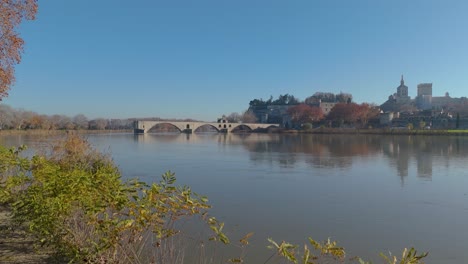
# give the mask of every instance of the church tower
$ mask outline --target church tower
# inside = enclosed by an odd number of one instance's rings
[[[401,78],[400,85],[401,86],[397,87],[397,96],[401,98],[408,98],[408,88],[404,83],[404,79],[402,74]]]

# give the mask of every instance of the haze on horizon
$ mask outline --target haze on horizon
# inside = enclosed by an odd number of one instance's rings
[[[26,43],[22,63],[16,67],[16,83],[2,103],[44,114],[65,114],[71,116],[81,113],[89,117],[127,118],[132,117],[190,118],[208,121],[215,120],[219,115],[246,110],[250,100],[289,93],[302,100],[318,91],[335,93],[344,92],[352,94],[355,102],[383,103],[395,90],[403,73],[411,97],[415,96],[417,83],[433,82],[433,94],[441,96],[448,92],[454,97],[467,96],[468,38],[466,31],[468,27],[468,2],[460,0],[447,2],[434,0],[394,1],[325,1],[222,1],[206,0],[196,1],[122,1],[68,1],[50,0],[40,2],[37,20],[23,24],[20,31]]]

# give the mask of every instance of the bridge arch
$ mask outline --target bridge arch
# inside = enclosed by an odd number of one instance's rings
[[[153,133],[159,128],[163,128],[160,130],[164,130],[161,132],[174,132],[169,129],[172,128],[178,131],[179,133],[183,131],[180,127],[170,122],[159,122],[152,125],[146,129],[147,133]]]
[[[236,126],[232,127],[231,132],[249,132],[253,131],[253,128],[247,124],[237,124]]]
[[[272,124],[266,127],[265,128],[265,129],[274,128],[279,128],[279,126],[274,124]]]
[[[211,124],[201,124],[201,125],[194,127],[192,131],[195,133],[196,132],[206,132],[208,131],[203,131],[204,129],[209,128],[210,128],[215,131],[219,133],[220,132],[220,128],[219,130],[215,125]]]

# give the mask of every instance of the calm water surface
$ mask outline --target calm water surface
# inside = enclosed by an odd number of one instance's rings
[[[106,135],[88,135],[88,140],[99,149],[110,153],[126,178],[138,177],[148,182],[157,181],[163,172],[170,170],[176,173],[179,184],[189,185],[197,192],[208,196],[213,207],[211,214],[226,223],[228,233],[240,234],[255,231],[251,249],[248,256],[253,264],[266,259],[271,253],[266,250],[267,238],[303,244],[309,236],[320,241],[330,237],[344,246],[350,256],[358,255],[368,259],[378,260],[377,252],[400,252],[402,248],[414,246],[421,251],[430,251],[427,263],[468,264],[468,137],[458,137],[318,135],[216,134],[149,134],[145,135],[121,134]],[[31,136],[2,136],[0,143],[11,145],[27,144],[34,147],[49,145],[50,138]]]

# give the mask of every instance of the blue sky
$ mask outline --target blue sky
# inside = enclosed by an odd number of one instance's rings
[[[304,99],[318,91],[338,93],[342,91],[353,94],[355,101],[381,104],[395,91],[403,73],[411,96],[415,96],[417,83],[433,82],[433,95],[442,95],[448,91],[452,97],[468,96],[468,1],[416,0],[290,0],[236,0],[158,1],[83,0],[77,1],[49,0],[39,2],[39,13],[36,21],[23,23],[20,30],[26,44],[22,63],[16,67],[17,82],[3,103],[44,114],[86,115],[90,117],[122,118],[133,117],[191,118],[208,121],[214,120],[220,115],[247,110],[250,99],[259,98],[266,99],[288,93]]]

